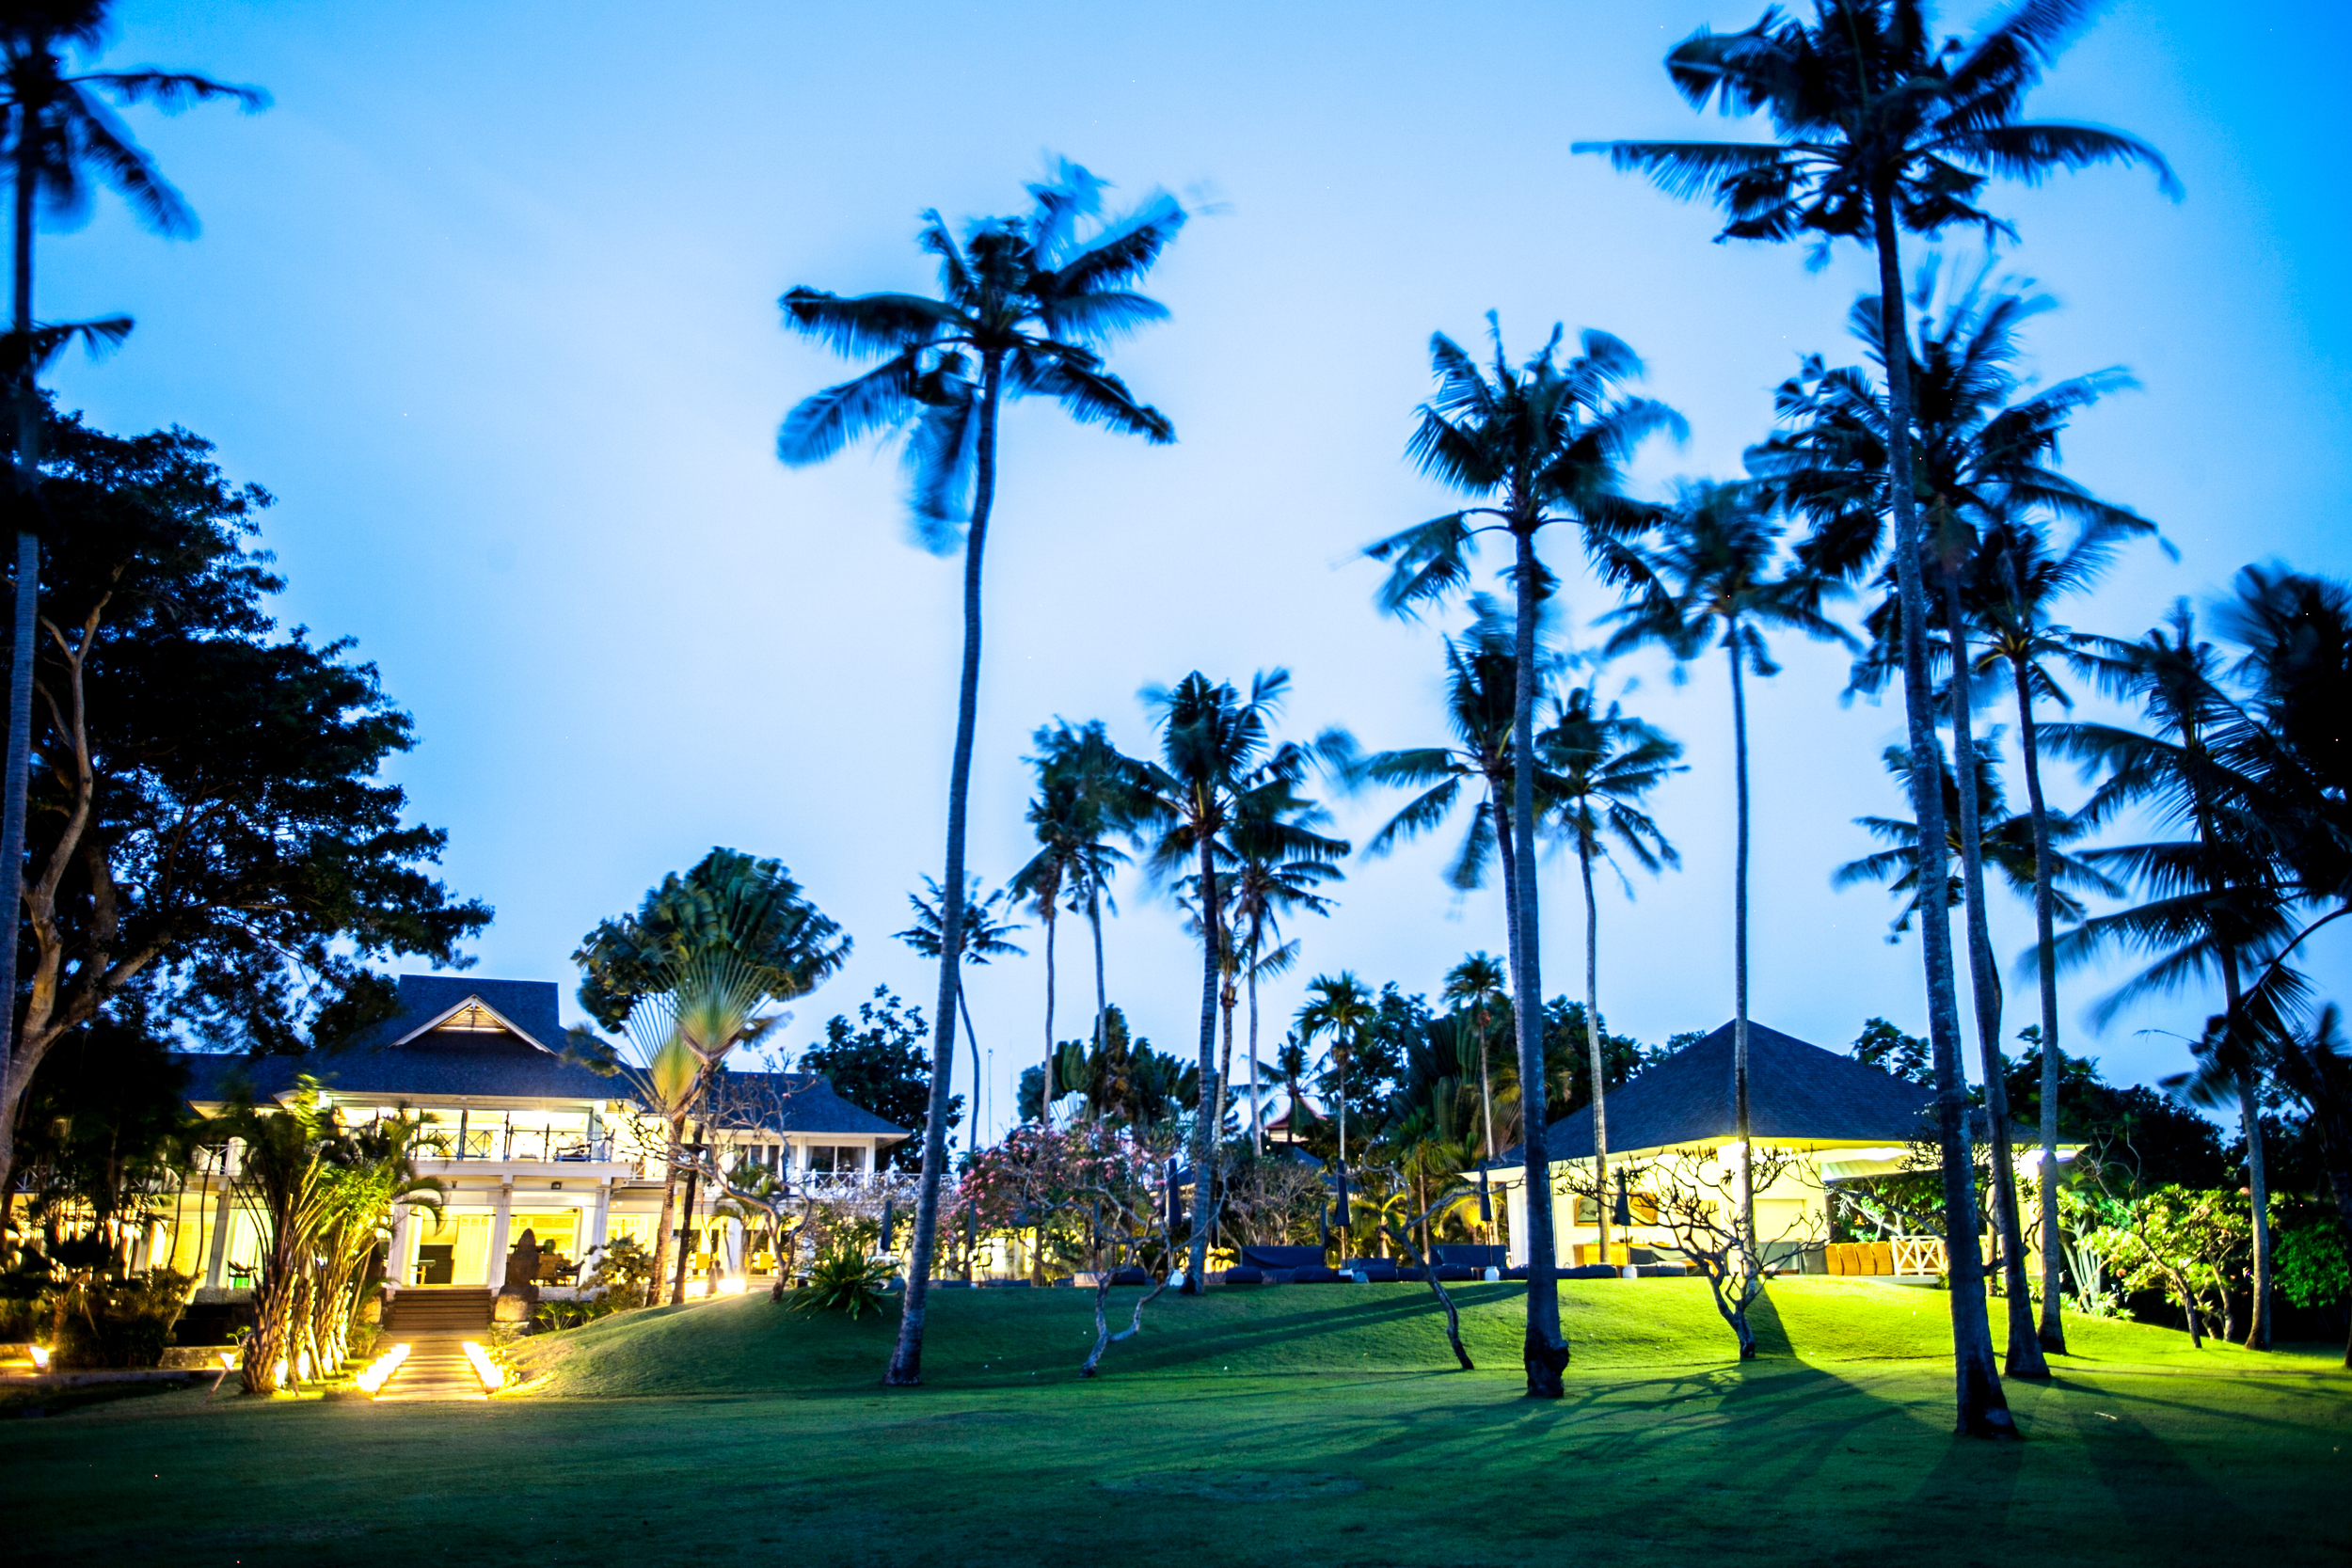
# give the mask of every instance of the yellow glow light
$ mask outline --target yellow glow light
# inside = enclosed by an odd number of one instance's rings
[[[719,1286],[719,1293],[726,1295],[736,1295],[745,1293],[748,1288],[748,1279],[741,1275],[734,1275],[723,1278]]]
[[[469,1340],[464,1342],[462,1348],[485,1389],[494,1391],[502,1387],[505,1381],[503,1371],[490,1356],[485,1348],[477,1341]]]
[[[395,1345],[370,1364],[355,1380],[358,1386],[372,1397],[375,1395],[411,1352],[411,1345],[405,1343]]]

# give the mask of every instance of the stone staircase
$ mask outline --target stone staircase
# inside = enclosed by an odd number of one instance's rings
[[[460,1338],[485,1334],[492,1321],[494,1294],[487,1287],[407,1287],[395,1292],[385,1312],[381,1328],[388,1340],[447,1337]]]

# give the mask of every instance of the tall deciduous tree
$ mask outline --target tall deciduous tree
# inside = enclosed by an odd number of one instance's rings
[[[171,238],[192,237],[198,228],[195,214],[106,104],[149,103],[171,111],[205,99],[229,98],[251,111],[266,105],[265,94],[189,73],[146,70],[70,74],[63,56],[69,51],[95,52],[106,37],[107,0],[42,0],[0,10],[0,123],[12,195],[12,326],[0,352],[13,411],[11,483],[15,542],[8,731],[0,767],[0,877],[12,886],[24,869],[37,652],[43,518],[46,467],[42,442],[47,412],[36,383],[38,372],[72,334],[118,342],[131,325],[123,317],[66,327],[41,326],[33,315],[35,231],[40,214],[71,218],[87,210],[93,180],[117,189],[146,226]],[[13,1069],[33,1027],[13,1014],[19,990],[16,893],[9,892],[6,941],[0,941],[0,996],[10,1004],[0,1015],[0,1057]],[[42,1045],[24,1065],[28,1076]],[[0,1179],[8,1166],[0,1150]],[[14,1112],[10,1097],[0,1113]]]
[[[1648,873],[1680,863],[1677,853],[1642,804],[1674,772],[1684,771],[1681,745],[1644,721],[1623,713],[1617,702],[1601,710],[1592,683],[1570,690],[1554,722],[1538,738],[1539,755],[1555,782],[1555,824],[1577,853],[1585,922],[1585,1021],[1592,1078],[1596,1177],[1600,1192],[1607,1193],[1606,1068],[1597,999],[1597,910],[1593,873],[1596,861],[1613,863],[1613,843]],[[1598,1207],[1598,1240],[1604,1260],[1609,1255],[1609,1206],[1605,1200]],[[1632,885],[1619,867],[1620,879],[1629,898]]]
[[[962,657],[946,813],[943,922],[932,1101],[925,1125],[923,1170],[899,1329],[885,1381],[896,1387],[917,1385],[946,1149],[965,879],[965,826],[980,670],[982,562],[995,489],[999,416],[1006,397],[1047,396],[1076,420],[1161,443],[1174,440],[1173,425],[1105,370],[1099,348],[1122,334],[1166,317],[1166,308],[1134,289],[1186,219],[1181,205],[1160,193],[1120,218],[1101,217],[1104,181],[1067,162],[1029,191],[1036,204],[1029,215],[977,220],[960,242],[935,211],[926,214],[919,244],[940,261],[941,297],[889,292],[850,297],[797,287],[781,299],[787,324],[849,356],[882,359],[878,367],[803,401],[787,417],[778,437],[778,456],[788,465],[817,464],[863,437],[912,426],[904,451],[913,482],[912,512],[918,538],[940,554],[963,544]]]
[[[1603,580],[1628,580],[1634,565],[1627,542],[1650,524],[1654,512],[1622,493],[1623,467],[1649,435],[1684,430],[1680,417],[1655,401],[1624,396],[1619,389],[1642,370],[1630,348],[1607,333],[1586,331],[1580,354],[1562,362],[1560,330],[1520,366],[1511,365],[1490,313],[1494,360],[1488,368],[1441,333],[1430,341],[1437,395],[1422,407],[1407,454],[1424,473],[1484,501],[1373,544],[1367,554],[1393,564],[1379,601],[1391,613],[1407,614],[1465,589],[1480,534],[1499,531],[1512,539],[1514,604],[1511,756],[1532,759],[1536,705],[1538,618],[1557,581],[1538,559],[1537,535],[1554,524],[1574,527]],[[1532,1397],[1558,1398],[1569,1352],[1560,1324],[1542,1055],[1542,1000],[1535,860],[1536,782],[1532,766],[1512,771],[1511,829],[1519,876],[1511,891],[1508,927],[1523,1112],[1522,1164],[1527,1195],[1528,1317],[1522,1354]]]
[[[1748,29],[1722,36],[1703,28],[1671,51],[1665,64],[1673,84],[1697,108],[1717,102],[1725,114],[1769,116],[1776,139],[1758,142],[1627,141],[1577,143],[1573,150],[1605,153],[1618,168],[1647,170],[1676,197],[1711,196],[1729,215],[1723,237],[1779,242],[1809,234],[1821,248],[1843,237],[1872,247],[1878,266],[1882,341],[1907,342],[1899,233],[1933,234],[1956,223],[2007,231],[1979,202],[1994,174],[2035,182],[2053,170],[2135,160],[2153,166],[2168,193],[2178,187],[2161,156],[2137,138],[2091,126],[2019,120],[2025,96],[2091,13],[2091,0],[2026,0],[1964,47],[1939,39],[1920,0],[1815,0],[1810,22],[1772,9]],[[1959,1039],[1956,982],[1948,933],[1931,926],[1923,942],[1931,1040],[1937,1053],[1939,1132],[1953,1267],[1957,1426],[1972,1435],[2014,1436],[2015,1427],[2000,1389],[1981,1291]],[[1929,610],[1914,486],[1908,355],[1889,359],[1889,469],[1899,591],[1903,610],[1901,657],[1915,811],[1932,856],[1945,841],[1932,763],[1935,718],[1928,655]]]
[[[267,493],[225,483],[203,440],[181,430],[124,439],[54,419],[42,436],[44,499],[55,524],[40,656],[30,672],[43,718],[34,734],[32,832],[24,891],[30,965],[0,1090],[0,1186],[12,1171],[19,1104],[47,1052],[135,984],[218,1046],[290,1054],[383,1015],[389,989],[362,966],[399,954],[462,968],[460,943],[490,921],[486,906],[454,898],[431,873],[446,835],[404,820],[407,798],[378,770],[415,743],[412,721],[385,696],[373,666],[353,661],[347,641],[320,644],[277,630],[269,602],[285,585],[250,544]]]
[[[1762,1267],[1755,1225],[1749,1062],[1748,876],[1751,832],[1745,675],[1770,676],[1778,673],[1763,636],[1767,627],[1799,631],[1812,637],[1852,643],[1852,635],[1821,614],[1820,604],[1830,584],[1817,573],[1781,560],[1780,534],[1767,493],[1750,483],[1688,484],[1661,523],[1655,542],[1642,547],[1644,589],[1640,596],[1608,617],[1621,623],[1607,645],[1612,655],[1650,642],[1663,646],[1681,665],[1718,646],[1726,656],[1732,702],[1736,820],[1734,886],[1735,1008],[1732,1084],[1737,1134],[1743,1151],[1740,1183],[1740,1225],[1751,1269]]]

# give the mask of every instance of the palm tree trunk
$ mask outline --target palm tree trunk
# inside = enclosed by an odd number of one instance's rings
[[[1761,1268],[1755,1218],[1749,1062],[1748,874],[1750,859],[1751,798],[1748,774],[1743,676],[1737,623],[1726,627],[1725,645],[1729,657],[1735,746],[1736,847],[1735,851],[1735,1009],[1733,1048],[1733,1085],[1736,1134],[1741,1152],[1740,1174],[1740,1243],[1744,1255],[1743,1273],[1752,1276]]]
[[[2057,981],[2054,948],[2054,890],[2049,824],[2039,768],[2038,740],[2028,666],[2022,658],[2012,665],[2019,708],[2021,744],[2031,817],[2035,863],[2036,951],[2040,996],[2042,1071],[2040,1132],[2041,1155],[2037,1172],[2041,1212],[2042,1298],[2037,1338],[2045,1354],[2067,1354],[2062,1310],[2060,1270],[2061,1239],[2057,1196],[2059,1076],[2060,1072]]]
[[[2249,1350],[2266,1351],[2271,1349],[2274,1286],[2271,1228],[2269,1224],[2265,1152],[2254,1076],[2249,1073],[2237,1080],[2241,1123],[2247,1148],[2246,1160],[2252,1225],[2253,1273],[2251,1307],[2245,1345]],[[2227,1018],[2234,1024],[2240,1014],[2242,998],[2236,949],[2227,945],[2222,953]]]
[[[1089,918],[1091,931],[1095,987],[1097,997],[1093,1032],[1094,1048],[1099,1053],[1104,1048],[1107,1006],[1103,936],[1100,905],[1100,890],[1090,882],[1089,895]]]
[[[1585,914],[1585,1001],[1588,1042],[1592,1078],[1592,1101],[1596,1164],[1597,1232],[1601,1262],[1609,1261],[1611,1214],[1608,1195],[1608,1151],[1605,1101],[1605,1068],[1597,1017],[1597,904],[1592,875],[1592,844],[1580,827],[1577,845]]]
[[[1251,1099],[1251,1137],[1253,1157],[1263,1158],[1263,1097],[1260,1081],[1259,1020],[1256,967],[1253,963],[1248,974],[1248,1032]]]
[[[1002,378],[1002,360],[993,354],[985,356],[973,514],[966,543],[962,605],[963,639],[957,732],[951,766],[942,902],[941,961],[930,1091],[927,1112],[914,1230],[909,1255],[901,1323],[884,1381],[890,1386],[919,1386],[929,1284],[936,1244],[940,1193],[946,1166],[946,1130],[951,1108],[954,1033],[962,947],[966,821],[981,652],[981,586],[985,537],[993,502]]]
[[[2000,1247],[2008,1324],[2005,1374],[2015,1378],[2048,1379],[2051,1374],[2037,1336],[2026,1277],[2001,1039],[2002,992],[1990,936],[1982,862],[1982,827],[1976,789],[1972,713],[1968,689],[1968,649],[1957,588],[1947,583],[1944,595],[1947,647],[1952,668],[1950,698],[1960,822],[1959,838],[1965,901],[1972,1006],[1977,1024],[1993,1163],[1992,1187],[1994,1223]]]
[[[957,1002],[962,1020],[968,1047],[974,1065],[972,1109],[973,1118],[970,1132],[970,1146],[976,1149],[979,1144],[982,1082],[980,1050],[977,1041],[977,1031],[973,1024],[964,990],[958,984]]]
[[[682,1148],[684,1116],[683,1112],[669,1119],[663,1157],[663,1191],[657,1226],[657,1244],[650,1281],[647,1288],[646,1305],[659,1305],[673,1254],[677,1186],[676,1164]]]
[[[1882,341],[1887,346],[1889,486],[1899,606],[1901,658],[1915,820],[1918,826],[1920,887],[1944,885],[1946,832],[1926,640],[1929,613],[1915,502],[1911,438],[1913,408],[1907,326],[1892,189],[1883,182],[1870,195],[1879,276]],[[1923,920],[1922,942],[1930,1034],[1935,1069],[1937,1128],[1942,1167],[1954,1354],[1957,1430],[1970,1435],[2015,1436],[1994,1362],[1979,1255],[1971,1149],[1960,1052],[1956,985],[1948,922]]]
[[[1532,529],[1515,529],[1515,670],[1511,832],[1514,841],[1510,880],[1509,956],[1515,992],[1515,1021],[1522,1111],[1522,1174],[1526,1186],[1527,1319],[1522,1350],[1528,1394],[1537,1398],[1561,1398],[1570,1352],[1561,1326],[1547,1117],[1534,839],[1534,721],[1536,623],[1540,605],[1539,570]]]
[[[40,550],[34,525],[40,458],[40,416],[31,348],[33,264],[34,198],[40,182],[38,117],[31,104],[19,104],[13,238],[13,324],[20,357],[10,386],[15,417],[14,493],[17,524],[8,728],[0,790],[0,898],[8,910],[4,940],[0,940],[0,1064],[11,1064],[15,1048],[20,885],[24,851]],[[0,1102],[0,1188],[13,1181],[13,1139],[20,1096]],[[10,1086],[18,1086],[19,1074],[9,1073]]]
[[[1218,887],[1214,864],[1215,836],[1203,828],[1200,845],[1200,919],[1204,952],[1204,967],[1199,1046],[1199,1101],[1192,1144],[1193,1207],[1187,1275],[1181,1294],[1204,1293],[1208,1236],[1209,1169],[1212,1148],[1212,1109],[1217,1102],[1216,1057],[1217,1006],[1221,966]]]
[[[1057,1089],[1057,1054],[1055,1036],[1056,998],[1056,949],[1057,911],[1054,899],[1049,896],[1042,901],[1045,934],[1045,970],[1046,990],[1045,1003],[1043,1075],[1041,1082],[1040,1127],[1050,1127],[1050,1112]]]

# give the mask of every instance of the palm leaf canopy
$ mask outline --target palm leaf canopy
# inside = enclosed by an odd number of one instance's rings
[[[1764,116],[1777,139],[1767,141],[1629,140],[1575,142],[1571,150],[1602,153],[1619,169],[1644,171],[1677,198],[1711,197],[1725,214],[1724,239],[1782,241],[1804,235],[1872,241],[1873,199],[1883,197],[1901,229],[1931,235],[1957,223],[2001,236],[2009,226],[1979,204],[1993,174],[2035,182],[2050,171],[2114,162],[2148,165],[2168,195],[2178,196],[2179,183],[2163,157],[2138,138],[2089,124],[2018,122],[2025,96],[2096,8],[2090,0],[2024,0],[1967,46],[1940,39],[1919,0],[1815,0],[1810,21],[1773,8],[1747,29],[1724,35],[1703,27],[1673,49],[1665,64],[1672,83],[1695,108],[1715,104],[1726,117]]]
[[[790,467],[818,463],[868,436],[905,433],[902,459],[910,481],[910,511],[918,541],[938,553],[955,548],[969,519],[979,430],[992,392],[1055,399],[1074,419],[1161,443],[1174,440],[1173,425],[1104,368],[1100,347],[1167,314],[1164,306],[1132,290],[1187,220],[1184,209],[1165,192],[1152,192],[1135,211],[1112,218],[1101,214],[1103,181],[1065,161],[1029,189],[1035,207],[1025,216],[973,219],[960,240],[937,212],[925,213],[917,241],[937,261],[941,288],[936,298],[893,291],[850,296],[795,287],[779,300],[787,326],[850,359],[880,360],[870,371],[809,396],[788,413],[778,434],[778,456]]]
[[[170,238],[192,237],[199,227],[193,211],[159,170],[107,103],[151,103],[170,113],[209,99],[228,100],[250,113],[268,106],[268,95],[257,88],[223,84],[194,73],[146,70],[70,74],[61,56],[66,50],[95,51],[106,38],[106,7],[101,0],[50,0],[46,4],[11,6],[0,21],[0,118],[5,118],[5,157],[13,171],[30,143],[37,201],[44,214],[64,225],[78,223],[88,212],[94,180],[120,193],[143,224]]]
[[[1623,467],[1643,440],[1664,432],[1680,438],[1688,430],[1680,416],[1656,401],[1622,395],[1621,386],[1641,374],[1641,361],[1623,341],[1604,332],[1585,331],[1579,355],[1561,359],[1561,328],[1523,362],[1514,367],[1504,351],[1497,316],[1488,314],[1492,364],[1486,366],[1445,334],[1432,335],[1430,354],[1437,392],[1420,408],[1406,457],[1422,472],[1486,503],[1431,520],[1373,543],[1364,553],[1391,566],[1378,599],[1384,610],[1404,615],[1466,589],[1479,534],[1495,529],[1527,536],[1556,521],[1580,525],[1589,560],[1604,580],[1620,580],[1629,569],[1623,544],[1651,523],[1653,510],[1623,494]]]
[[[1643,869],[1652,872],[1679,863],[1678,854],[1640,803],[1671,774],[1683,771],[1681,745],[1647,722],[1623,713],[1616,702],[1601,709],[1594,686],[1588,684],[1569,691],[1553,723],[1537,737],[1537,747],[1549,767],[1552,819],[1581,855],[1614,863],[1611,843],[1625,849]]]

